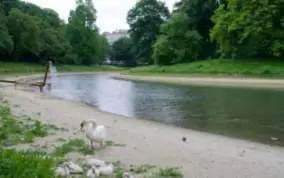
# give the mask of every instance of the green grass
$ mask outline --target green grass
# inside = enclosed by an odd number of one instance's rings
[[[177,75],[187,75],[192,74],[205,75],[211,75],[238,76],[251,76],[284,77],[284,62],[278,61],[268,61],[246,60],[215,59],[213,60],[200,61],[189,63],[179,64],[168,66],[155,66],[157,65],[138,67],[128,70],[129,74],[164,75],[170,75],[168,76]]]
[[[156,166],[150,165],[149,165],[145,164],[147,165],[142,165],[135,167],[130,170],[130,172],[132,172],[136,174],[140,174],[145,173],[154,168],[156,168]]]
[[[26,73],[43,73],[45,70],[45,65],[34,64],[30,63],[23,63],[5,62],[1,62],[0,60],[0,74],[6,75],[4,74],[19,73],[19,74]],[[56,65],[57,70],[60,72],[87,72],[106,71],[120,71],[124,69],[119,67],[106,65],[93,66],[73,65]]]
[[[63,157],[67,154],[73,152],[78,152],[83,154],[86,155],[94,154],[94,150],[89,146],[91,145],[87,145],[84,140],[77,139],[73,139],[71,140],[70,140],[60,146],[56,147],[55,151],[53,153],[54,156],[58,156]]]
[[[0,153],[1,151],[0,160],[0,177],[11,178],[21,178],[19,177],[28,178],[33,178],[37,177],[46,178],[53,178],[55,177],[53,169],[55,165],[55,161],[51,158],[48,157],[43,159],[44,153],[36,151],[18,151],[10,149],[4,149],[0,147]]]
[[[210,75],[233,76],[272,77],[284,77],[284,62],[272,60],[271,61],[267,60],[266,61],[260,60],[249,60],[214,59],[209,60],[193,62],[189,63],[179,64],[168,66],[159,66],[155,65],[131,68],[132,69],[118,67],[114,66],[105,65],[95,66],[71,65],[56,65],[57,70],[60,72],[83,72],[116,71],[123,72],[121,73],[136,75],[134,74],[145,75],[155,75],[176,76],[199,75],[203,76]],[[24,74],[43,73],[45,69],[45,66],[36,64],[28,63],[22,63],[0,62],[0,75],[20,74]]]
[[[159,169],[159,170],[155,172],[150,175],[143,177],[146,178],[183,178],[183,174],[176,168],[166,168],[162,169]]]
[[[4,147],[8,146],[25,143],[32,143],[36,137],[44,137],[48,135],[48,130],[50,126],[43,124],[39,121],[26,117],[17,117],[14,115],[12,113],[6,102],[1,99],[0,112],[0,171],[0,177],[7,178],[19,177],[32,178],[36,177],[47,178],[52,178],[56,177],[53,170],[54,167],[57,162],[55,159],[49,157],[45,158],[46,153],[38,150],[36,151],[28,150],[30,151],[19,151],[12,149],[8,149]]]
[[[41,123],[40,121],[34,120],[30,118],[24,117],[17,117],[13,115],[9,107],[5,106],[0,106],[0,142],[1,146],[6,146],[24,143],[32,143],[36,137],[44,137],[48,135],[48,131],[50,127],[46,125]]]
[[[113,141],[108,141],[110,140],[104,142],[104,144],[105,147],[124,147],[127,145],[125,144],[116,143]]]

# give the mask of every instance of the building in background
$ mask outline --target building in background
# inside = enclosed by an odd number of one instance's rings
[[[128,31],[129,30],[116,30],[112,32],[104,32],[104,34],[106,37],[110,45],[111,44],[112,44],[119,39],[123,37],[127,37],[129,36]]]

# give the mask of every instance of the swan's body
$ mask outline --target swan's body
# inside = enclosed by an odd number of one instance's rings
[[[96,178],[96,176],[92,169],[89,169],[86,174],[86,177],[89,178]]]
[[[94,148],[93,145],[94,142],[100,143],[100,148],[104,147],[103,146],[103,143],[106,137],[106,129],[104,125],[97,125],[95,121],[90,120],[88,121],[83,121],[81,124],[81,130],[86,126],[87,126],[86,137],[90,140],[91,144],[91,147]]]
[[[100,175],[104,175],[108,176],[113,174],[114,170],[114,168],[112,164],[104,166],[97,168],[97,169]]]
[[[95,166],[96,167],[100,167],[105,165],[105,161],[100,160],[95,158],[93,158],[89,157],[91,158],[86,158],[84,164],[90,167]]]
[[[62,166],[58,167],[55,171],[55,175],[63,177],[65,177],[69,176],[70,173],[69,168],[67,164],[63,164]]]
[[[124,173],[123,174],[123,178],[133,178],[135,177],[128,175],[130,174],[126,172]]]
[[[87,171],[86,176],[88,178],[94,178],[99,177],[100,173],[99,172],[95,167],[93,167]]]
[[[65,164],[68,164],[69,169],[70,173],[79,174],[83,173],[83,169],[81,167],[74,163],[70,161]]]

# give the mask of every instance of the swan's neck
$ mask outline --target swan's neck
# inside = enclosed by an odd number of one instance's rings
[[[92,123],[90,122],[87,127],[88,130],[91,130],[96,129],[97,125],[94,123]]]

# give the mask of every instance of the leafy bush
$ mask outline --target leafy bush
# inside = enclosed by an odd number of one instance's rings
[[[0,148],[1,153],[0,158],[0,177],[11,178],[52,178],[56,177],[53,170],[54,165],[54,161],[50,158],[48,157],[44,157],[45,155],[44,153],[33,151],[18,151],[10,149],[6,149]]]

